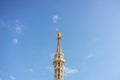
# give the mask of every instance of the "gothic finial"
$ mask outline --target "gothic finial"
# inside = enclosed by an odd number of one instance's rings
[[[61,35],[62,37],[61,32],[58,31],[57,35],[59,35],[57,37],[59,38],[57,39],[61,39]]]

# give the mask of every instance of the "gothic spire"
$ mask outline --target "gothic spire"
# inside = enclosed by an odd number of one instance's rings
[[[56,55],[55,53],[53,62],[54,68],[54,80],[64,80],[64,69],[65,61],[64,56],[62,52],[61,39],[61,33],[59,32],[57,32],[57,40],[58,38],[57,50]]]
[[[57,52],[58,54],[62,53],[62,49],[61,40],[61,36],[62,36],[60,32],[58,32],[57,35],[58,42],[57,47]]]

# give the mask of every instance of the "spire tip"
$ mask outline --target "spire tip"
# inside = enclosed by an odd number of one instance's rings
[[[61,35],[62,36],[60,31],[59,30],[57,34],[58,36],[57,35],[58,39],[61,39]]]

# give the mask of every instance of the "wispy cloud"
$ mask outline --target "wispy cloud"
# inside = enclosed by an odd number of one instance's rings
[[[73,74],[79,72],[79,70],[78,69],[68,68],[70,67],[65,67],[65,76],[67,76],[71,74]]]
[[[12,41],[13,45],[17,45],[18,43],[19,38],[20,34],[23,34],[22,27],[23,29],[23,26],[20,22],[19,20],[16,20],[14,29],[13,33],[14,31],[14,36],[17,38],[13,38]]]
[[[15,37],[12,41],[13,45],[17,45],[18,43],[18,39],[16,38]]]
[[[16,26],[15,31],[18,35],[19,34],[22,32],[22,28],[20,26]]]
[[[95,54],[93,53],[89,53],[84,56],[82,61],[80,65],[81,67],[82,70],[88,63],[88,61],[90,61],[95,58]]]
[[[55,53],[53,53],[50,55],[53,60]]]
[[[21,34],[22,33],[22,29],[23,25],[17,20],[16,19],[15,30],[16,34]]]
[[[56,23],[57,23],[57,22],[59,18],[59,16],[55,15],[53,17],[53,22]]]
[[[86,57],[86,59],[90,59],[91,58],[95,56],[92,54],[88,54]]]
[[[33,68],[30,68],[25,71],[30,72],[32,72],[30,73],[34,72]]]
[[[3,19],[0,19],[0,27],[4,27],[9,31],[13,33],[13,39],[12,37],[11,42],[13,45],[17,45],[19,40],[19,35],[20,37],[22,33],[23,35],[23,27],[24,27],[22,23],[18,20],[16,20],[14,24],[11,25],[15,25],[13,27],[8,24],[7,25],[7,21],[6,23]]]
[[[54,70],[53,66],[50,66],[46,68],[48,70],[53,73],[54,71]]]
[[[56,28],[56,32],[60,31],[58,30],[60,29]]]
[[[10,75],[8,80],[16,80],[16,78],[12,75]]]

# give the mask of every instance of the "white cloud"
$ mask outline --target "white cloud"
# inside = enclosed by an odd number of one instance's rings
[[[28,68],[28,72],[34,72],[33,68],[30,68],[29,70]]]
[[[53,60],[55,53],[53,53],[50,55]]]
[[[16,33],[20,34],[22,32],[22,28],[20,26],[16,26],[15,31]]]
[[[16,45],[18,44],[18,39],[16,38],[15,37],[12,41],[13,44]]]
[[[92,53],[88,53],[90,54],[86,54],[83,59],[80,65],[81,67],[81,68],[87,65],[88,64],[88,60],[89,61],[95,57],[96,56]]]
[[[72,74],[79,72],[79,70],[66,67],[65,68],[65,76],[69,76],[67,75]]]
[[[56,31],[57,33],[59,30],[57,26]]]
[[[59,18],[59,16],[55,15],[53,17],[53,22],[56,23],[57,23],[57,22]]]
[[[23,25],[17,20],[16,20],[14,29],[13,33],[14,31],[16,38],[13,38],[12,43],[15,45],[19,44],[18,43],[18,39],[20,35],[20,34],[24,34],[22,33],[22,29]],[[16,35],[17,35],[17,36],[16,37]]]
[[[33,73],[34,71],[34,69],[33,68],[29,68],[25,71],[28,72]]]
[[[22,33],[22,29],[23,25],[17,20],[16,21],[16,25],[15,23],[16,27],[15,25],[15,31],[17,34],[21,34]]]
[[[48,66],[50,67],[47,67],[47,71],[48,70],[53,73],[54,72],[54,68],[52,66]]]
[[[9,80],[16,80],[16,78],[12,75],[10,75],[9,78]]]
[[[93,57],[95,55],[92,54],[90,54],[86,56],[86,59],[89,59]]]

